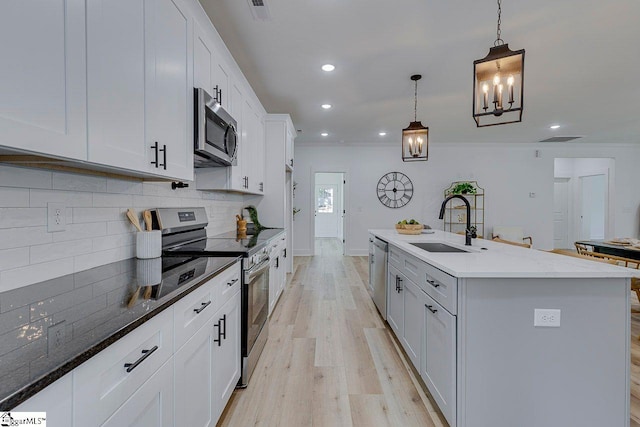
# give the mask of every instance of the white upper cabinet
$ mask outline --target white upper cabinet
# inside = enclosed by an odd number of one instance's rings
[[[175,0],[87,0],[87,47],[89,154],[89,162],[167,177],[188,180],[192,179],[193,149],[190,143],[192,106],[190,53],[192,48],[191,26],[189,17],[183,12],[181,4]]]
[[[0,2],[0,102],[0,145],[50,155],[82,160],[87,157],[86,100],[85,0],[4,1]]]
[[[207,32],[200,27],[201,26],[194,22],[194,87],[199,88],[203,88],[209,95],[215,96],[213,78],[214,78],[213,67],[217,65],[214,61],[213,44],[210,40]]]
[[[191,140],[193,121],[193,87],[191,62],[193,43],[190,18],[183,9],[181,2],[176,0],[153,0],[146,9],[145,35],[146,43],[146,107],[147,115],[146,126],[147,142],[150,148],[150,167],[152,172],[171,177],[188,180],[193,180],[193,145]]]
[[[89,161],[134,170],[146,170],[148,156],[145,137],[145,6],[147,2],[143,0],[88,0],[87,5],[87,63],[88,83]]]

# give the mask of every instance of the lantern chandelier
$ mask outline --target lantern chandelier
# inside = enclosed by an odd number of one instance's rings
[[[487,56],[474,62],[473,109],[473,116],[477,127],[491,126],[518,122],[522,122],[524,86],[524,60],[525,50],[511,51],[501,38],[501,0],[497,0],[498,8],[497,37]]]
[[[410,122],[409,126],[402,131],[402,157],[404,162],[417,161],[428,161],[428,127],[424,127],[420,121],[417,121],[417,81],[421,79],[422,76],[417,74],[410,77],[415,83],[414,98],[414,121]]]

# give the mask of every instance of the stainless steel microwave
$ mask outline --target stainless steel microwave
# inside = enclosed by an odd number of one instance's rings
[[[194,164],[197,168],[235,165],[237,152],[237,123],[229,113],[223,109],[218,101],[201,88],[194,88],[194,129],[195,147]]]

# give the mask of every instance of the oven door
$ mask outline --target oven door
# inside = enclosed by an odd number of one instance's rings
[[[248,356],[253,346],[268,318],[269,288],[269,265],[270,261],[268,257],[267,259],[251,269],[244,272],[244,281],[242,289],[242,303],[243,307],[242,332],[243,336],[242,343],[242,352],[244,357]]]

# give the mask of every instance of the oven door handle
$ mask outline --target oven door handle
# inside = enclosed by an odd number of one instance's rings
[[[257,276],[261,274],[266,270],[269,269],[270,258],[266,258],[265,260],[256,266],[245,272],[245,283],[249,283]]]

